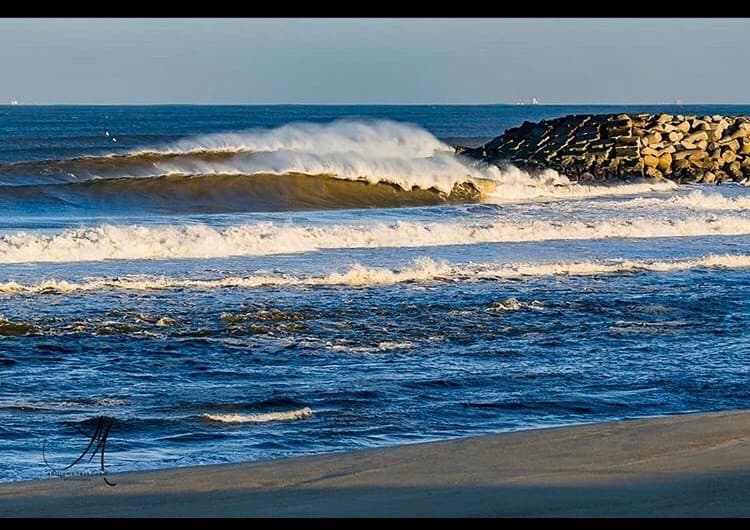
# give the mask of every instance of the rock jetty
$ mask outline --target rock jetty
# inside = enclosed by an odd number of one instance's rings
[[[717,183],[724,181],[746,182],[750,177],[750,117],[698,116],[660,114],[610,114],[606,115],[572,115],[536,123],[526,121],[519,127],[509,129],[485,145],[477,148],[456,147],[457,153],[489,163],[500,165],[509,163],[528,170],[555,169],[572,180],[585,181],[599,181],[637,177],[666,178],[679,182]]]

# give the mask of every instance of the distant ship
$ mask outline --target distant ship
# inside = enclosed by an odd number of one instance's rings
[[[19,104],[18,100],[12,99],[14,100],[11,100],[10,104],[13,105],[19,105]]]
[[[542,103],[541,102],[538,98],[534,97],[533,97],[531,101],[527,100],[518,100],[514,102],[514,105],[539,105]]]

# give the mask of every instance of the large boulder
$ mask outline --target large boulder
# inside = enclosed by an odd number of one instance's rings
[[[555,169],[573,180],[600,180],[636,177],[667,178],[679,181],[717,182],[726,179],[741,180],[747,176],[750,161],[750,118],[726,116],[684,116],[637,114],[604,114],[600,115],[571,115],[535,123],[527,121],[518,127],[509,129],[483,146],[477,148],[457,147],[456,153],[462,156],[501,166],[509,163],[530,170]]]

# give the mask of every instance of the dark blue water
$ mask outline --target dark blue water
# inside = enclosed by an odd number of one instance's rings
[[[685,187],[649,183],[602,189],[579,187],[560,177],[554,185],[521,173],[482,173],[497,182],[499,193],[473,201],[446,202],[441,194],[474,170],[454,162],[447,143],[480,143],[523,121],[587,112],[750,113],[749,107],[578,107],[516,106],[26,107],[0,107],[0,248],[0,481],[52,476],[84,450],[99,414],[113,418],[105,464],[112,471],[260,459],[447,438],[534,427],[750,406],[750,299],[750,195],[743,186]],[[355,182],[359,178],[435,188],[415,206],[407,190]],[[282,180],[300,169],[315,176]],[[94,462],[69,471],[97,471]]]
[[[189,136],[262,127],[271,128],[294,122],[323,123],[342,118],[389,119],[418,124],[439,138],[478,145],[498,135],[506,128],[519,125],[525,120],[534,121],[572,114],[632,112],[711,115],[715,114],[734,115],[748,114],[750,107],[734,105],[639,105],[570,105],[566,106],[494,105],[403,105],[328,106],[288,105],[258,106],[33,106],[0,106],[0,163],[34,160],[54,159],[106,152],[121,152],[177,140]],[[116,137],[116,143],[102,133],[106,130]]]

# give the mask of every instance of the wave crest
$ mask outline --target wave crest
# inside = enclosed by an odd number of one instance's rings
[[[485,243],[524,242],[551,240],[588,240],[618,237],[626,238],[681,237],[750,234],[750,218],[736,215],[701,215],[684,218],[659,218],[607,219],[589,222],[576,220],[566,221],[532,220],[473,222],[407,222],[363,224],[343,224],[315,226],[266,222],[217,228],[202,224],[167,226],[111,225],[67,230],[53,235],[21,232],[0,236],[0,263],[75,262],[121,259],[201,259],[237,256],[254,256],[308,252],[325,249],[401,247],[423,247]]]
[[[278,421],[284,421],[306,419],[313,416],[313,411],[308,407],[296,410],[267,413],[253,414],[214,414],[206,413],[200,417],[205,421],[221,423],[264,423]]]
[[[458,265],[422,257],[399,270],[354,264],[347,271],[312,277],[258,275],[241,277],[234,276],[212,279],[197,279],[141,276],[111,279],[95,278],[80,282],[50,279],[36,284],[20,284],[14,281],[0,283],[0,294],[56,294],[115,289],[142,291],[164,289],[193,289],[254,288],[270,286],[341,286],[368,287],[416,282],[439,281],[487,281],[549,276],[581,276],[605,274],[626,274],[644,272],[677,272],[700,268],[718,268],[737,269],[750,267],[750,255],[743,254],[710,255],[692,259],[669,261],[644,261],[624,260],[535,263],[479,264]],[[543,309],[537,301],[521,302],[514,298],[491,303],[489,311],[517,311],[523,309]],[[219,318],[230,324],[243,321],[244,317],[224,313]],[[0,327],[4,323],[12,325],[0,317]]]
[[[117,154],[0,165],[0,207],[5,196],[8,207],[19,201],[45,201],[56,207],[82,206],[108,209],[123,204],[129,208],[147,208],[170,212],[259,211],[285,209],[407,206],[421,204],[436,204],[451,198],[463,202],[481,198],[491,201],[512,201],[538,198],[569,198],[673,189],[675,185],[669,182],[616,186],[593,186],[575,184],[551,169],[531,174],[512,166],[502,168],[469,160],[455,154],[453,148],[416,125],[385,120],[357,121],[341,120],[323,124],[297,123],[273,129],[259,129],[236,133],[220,133],[185,139],[170,145]],[[370,187],[335,185],[331,180],[374,184]]]
[[[729,197],[716,193],[705,193],[699,190],[695,190],[685,195],[678,195],[667,198],[659,198],[639,197],[626,201],[616,203],[616,207],[629,208],[641,208],[645,207],[666,208],[681,208],[693,210],[741,211],[750,209],[750,197]]]

